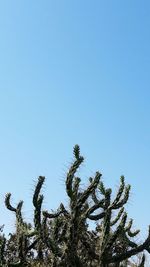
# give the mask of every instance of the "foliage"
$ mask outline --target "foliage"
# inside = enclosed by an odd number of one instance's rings
[[[150,253],[150,230],[149,228],[148,236],[142,244],[135,243],[135,237],[139,234],[139,230],[132,230],[133,220],[128,220],[128,216],[125,210],[125,205],[129,198],[130,190],[130,186],[125,184],[124,175],[120,179],[120,185],[114,199],[112,196],[112,192],[111,188],[105,188],[101,178],[102,174],[97,171],[94,177],[89,177],[89,184],[85,190],[81,190],[80,185],[81,180],[76,174],[84,159],[80,154],[80,149],[77,144],[73,149],[74,156],[74,160],[68,171],[66,179],[66,190],[69,200],[69,206],[65,207],[62,202],[56,212],[49,212],[41,209],[44,197],[41,193],[41,189],[45,181],[45,177],[41,176],[39,178],[33,194],[34,219],[32,225],[23,220],[22,213],[23,201],[19,202],[15,208],[11,202],[11,193],[6,194],[5,203],[7,209],[14,213],[16,217],[16,231],[7,238],[3,235],[3,230],[1,227],[0,244],[0,266],[29,266],[72,267],[122,267],[133,266],[131,263],[132,256],[138,255],[146,251]],[[145,259],[144,253],[137,267],[144,267]],[[90,221],[95,221],[95,229],[90,229],[89,225]]]

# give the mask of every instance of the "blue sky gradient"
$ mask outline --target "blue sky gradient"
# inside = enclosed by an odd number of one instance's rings
[[[150,223],[150,175],[149,171],[150,161],[150,33],[150,1],[128,1],[88,1],[66,1],[33,1],[6,1],[0,2],[0,122],[0,168],[1,172],[0,187],[0,224],[6,223],[5,231],[7,232],[14,226],[14,217],[4,207],[3,201],[6,192],[12,192],[14,204],[21,199],[25,200],[24,209],[24,217],[31,220],[33,214],[32,207],[32,194],[35,182],[39,175],[46,175],[46,183],[43,191],[45,195],[44,208],[49,209],[55,209],[61,201],[67,202],[64,184],[66,171],[72,159],[72,148],[77,142],[81,147],[81,151],[86,160],[80,173],[83,178],[82,184],[86,185],[89,177],[98,170],[102,172],[104,182],[116,190],[120,175],[124,174],[128,183],[132,184],[132,194],[128,205],[129,217],[135,218],[135,226],[142,228],[141,239]]]

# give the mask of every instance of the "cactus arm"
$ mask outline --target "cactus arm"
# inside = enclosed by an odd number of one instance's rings
[[[115,219],[111,221],[110,225],[113,226],[119,221],[124,211],[124,207],[122,207],[118,213],[118,214]]]
[[[78,145],[75,145],[73,152],[74,154],[75,159],[73,163],[69,169],[68,174],[67,172],[66,187],[66,191],[69,197],[72,198],[73,192],[73,179],[76,172],[82,163],[83,163],[84,159],[81,155],[80,157],[80,149]]]
[[[133,248],[129,250],[124,253],[123,253],[116,255],[112,256],[112,257],[107,259],[107,263],[115,263],[120,262],[129,258],[132,256],[133,256],[145,250],[147,250],[149,253],[150,245],[150,225],[149,227],[149,231],[147,239],[140,245],[139,245],[135,248]]]
[[[113,242],[114,244],[116,240],[119,235],[124,228],[127,218],[127,214],[125,213],[124,213],[121,221],[115,232],[113,234],[108,243],[107,248],[109,250],[113,244]]]
[[[125,186],[125,180],[124,176],[121,176],[120,179],[120,185],[115,199],[112,203],[112,205],[111,203],[112,208],[116,206],[118,203],[123,193]]]
[[[5,197],[5,205],[7,209],[11,211],[16,212],[16,208],[13,207],[10,202],[11,194],[12,193],[7,193]]]
[[[127,203],[128,199],[129,199],[129,195],[131,187],[130,185],[129,185],[125,187],[125,191],[123,199],[122,199],[116,204],[111,208],[116,209],[120,208]]]
[[[97,171],[94,179],[87,189],[83,192],[78,200],[77,205],[78,208],[82,208],[81,207],[92,193],[96,188],[98,186],[101,176],[102,175],[98,172]]]

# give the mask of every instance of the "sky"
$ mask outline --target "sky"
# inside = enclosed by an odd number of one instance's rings
[[[15,206],[19,200],[24,200],[23,216],[30,221],[33,215],[32,196],[37,179],[39,175],[46,176],[46,181],[43,189],[44,199],[43,209],[56,209],[61,202],[68,203],[67,197],[65,193],[65,179],[68,168],[73,160],[72,149],[75,144],[80,144],[81,154],[85,157],[85,161],[79,172],[81,176],[83,189],[88,183],[88,177],[92,175],[99,170],[103,175],[103,180],[106,185],[113,188],[115,194],[118,187],[120,176],[125,174],[126,182],[132,185],[131,195],[127,206],[128,216],[134,218],[135,227],[142,229],[140,237],[142,239],[146,234],[150,220],[150,174],[149,170],[150,162],[150,41],[150,2],[136,0],[116,1],[82,0],[71,1],[67,0],[57,1],[34,1],[7,1],[0,1],[0,177],[0,203],[1,207],[0,216],[0,225],[4,223],[6,233],[14,227],[15,218],[4,206],[4,197],[7,192],[12,192],[12,201]]]

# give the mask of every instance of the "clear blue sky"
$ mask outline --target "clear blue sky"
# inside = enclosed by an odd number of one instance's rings
[[[67,202],[64,185],[66,171],[72,159],[72,147],[77,143],[81,146],[81,150],[86,159],[85,163],[80,172],[83,178],[83,184],[87,183],[87,178],[97,170],[102,171],[105,184],[113,186],[116,190],[120,175],[124,174],[128,183],[132,184],[132,193],[128,206],[129,216],[135,218],[135,225],[139,227],[145,232],[150,221],[150,126],[150,5],[149,1],[100,1],[83,1],[79,0],[73,1],[36,1],[5,1],[0,2],[0,176],[0,203],[1,207],[0,218],[0,224],[6,223],[6,232],[14,223],[12,214],[4,209],[3,200],[6,192],[12,192],[14,204],[21,199],[25,200],[24,215],[29,221],[32,217],[32,195],[34,183],[39,175],[45,175],[47,179],[44,189],[45,196],[44,209],[56,208],[61,201]]]

